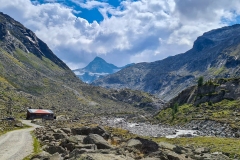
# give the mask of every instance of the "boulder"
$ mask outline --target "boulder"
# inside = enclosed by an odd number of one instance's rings
[[[133,158],[121,155],[108,154],[94,153],[83,153],[85,154],[81,154],[79,158],[79,159],[84,160],[134,160]]]
[[[69,128],[63,128],[61,129],[64,133],[68,134],[71,133],[71,129]]]
[[[184,150],[182,147],[181,147],[167,143],[168,142],[161,142],[158,144],[160,148],[169,150],[177,153],[180,154],[184,153],[183,149]]]
[[[68,136],[66,134],[62,133],[54,133],[53,136],[56,140],[65,139],[63,138],[68,138]]]
[[[109,139],[110,138],[110,134],[102,127],[100,126],[98,126],[91,129],[91,131],[92,134],[97,134],[101,136],[105,139]]]
[[[51,135],[49,134],[46,135],[42,135],[42,141],[46,140],[51,141],[55,138]]]
[[[134,139],[130,139],[127,143],[127,147],[131,147],[141,150],[142,148],[142,144],[140,140]]]
[[[93,149],[93,150],[97,149],[97,146],[94,144],[81,144],[74,146],[78,149]]]
[[[56,153],[54,154],[50,156],[49,155],[49,160],[63,160],[63,159],[59,153]]]
[[[167,158],[170,160],[181,160],[184,158],[182,156],[173,152],[167,152]]]
[[[213,159],[220,160],[229,160],[230,158],[225,155],[221,152],[215,152],[211,154],[211,158]]]
[[[80,158],[81,154],[85,153],[86,152],[88,151],[85,149],[74,149],[73,151],[69,153],[69,159],[73,159],[74,160]]]
[[[36,160],[37,159],[39,160],[50,159],[48,158],[52,155],[47,152],[43,151],[35,155],[30,159],[32,160]]]
[[[91,128],[87,127],[82,127],[80,128],[72,128],[71,131],[73,135],[89,135],[91,132],[92,131]]]
[[[199,148],[198,148],[194,151],[192,151],[196,154],[199,154],[206,153],[210,152],[210,149],[203,147]]]
[[[74,135],[76,136],[71,136],[67,138],[68,141],[76,144],[81,143],[83,143],[83,139],[87,137],[83,135]]]
[[[67,154],[67,152],[63,147],[59,146],[48,146],[45,148],[45,152],[46,151],[51,154],[58,153],[65,155]]]
[[[147,139],[142,139],[144,138],[137,137],[136,139],[140,141],[142,144],[142,150],[140,150],[144,153],[148,153],[146,154],[157,151],[159,147],[157,143]]]
[[[100,149],[107,149],[112,148],[112,146],[108,144],[108,143],[104,138],[97,134],[90,134],[85,138],[83,139],[83,143],[86,144],[96,144],[97,148]]]
[[[13,126],[18,127],[23,127],[23,123],[19,122],[21,123],[17,123]]]
[[[147,157],[142,159],[140,160],[159,160],[159,158],[149,157]]]
[[[69,151],[71,152],[72,151],[76,148],[75,144],[73,143],[69,143],[65,145],[65,148]]]

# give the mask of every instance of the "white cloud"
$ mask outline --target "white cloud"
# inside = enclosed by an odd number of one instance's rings
[[[97,8],[104,18],[102,22],[96,22],[90,23],[86,20],[80,17],[76,17],[73,13],[79,12],[58,3],[60,1],[50,0],[53,3],[39,4],[35,2],[34,5],[28,0],[1,0],[0,10],[16,19],[35,32],[37,36],[47,43],[54,52],[56,54],[72,68],[83,67],[97,55],[100,55],[110,62],[120,66],[132,62],[154,61],[183,52],[191,48],[194,40],[205,32],[225,25],[229,22],[235,22],[235,18],[240,14],[240,1],[232,0],[200,0],[186,0],[182,1],[178,0],[146,0],[132,1],[130,0],[122,1],[120,6],[115,8],[106,2],[91,0],[84,1],[78,0],[71,0],[82,8],[89,9]]]

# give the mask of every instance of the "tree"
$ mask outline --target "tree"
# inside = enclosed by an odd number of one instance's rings
[[[200,78],[199,76],[198,82],[198,86],[202,86],[203,84],[204,79],[202,75]]]
[[[174,114],[175,113],[179,112],[178,111],[178,107],[179,107],[178,103],[175,103],[173,107]]]

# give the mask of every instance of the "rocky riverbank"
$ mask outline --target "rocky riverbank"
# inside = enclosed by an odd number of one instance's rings
[[[136,159],[145,160],[157,160],[162,159],[162,160],[203,159],[210,159],[225,160],[229,159],[227,156],[219,152],[210,153],[210,150],[207,148],[181,147],[181,146],[174,145],[164,142],[156,143],[151,140],[138,137],[127,139],[118,136],[106,131],[104,128],[99,126],[95,127],[64,128],[58,128],[54,126],[48,126],[41,128],[37,128],[34,133],[41,143],[43,150],[44,151],[36,155],[31,158],[33,160],[43,160],[47,159],[68,160],[74,160],[78,159],[85,160],[132,160]]]
[[[108,126],[116,128],[121,128],[129,131],[129,132],[137,135],[155,137],[167,137],[171,138],[188,136],[189,137],[200,135],[204,134],[198,131],[190,129],[186,129],[182,127],[178,126],[173,127],[161,124],[152,124],[148,122],[142,123],[136,123],[128,122],[123,118],[101,118],[101,125]]]
[[[171,138],[180,137],[206,136],[211,136],[224,137],[231,138],[229,137],[239,138],[240,136],[240,131],[232,128],[229,124],[208,120],[194,120],[182,126],[169,126],[162,124],[152,124],[148,122],[142,123],[136,123],[128,122],[123,118],[101,118],[101,125],[108,126],[116,128],[120,128],[128,130],[132,133],[135,134],[143,136],[158,137],[167,137]]]
[[[211,136],[224,137],[231,138],[229,137],[239,138],[240,136],[240,130],[236,128],[232,128],[229,124],[221,122],[218,122],[210,120],[200,120],[202,121],[196,120],[192,120],[191,122],[183,126],[185,127],[183,128],[190,129],[198,130],[199,135],[204,136]]]

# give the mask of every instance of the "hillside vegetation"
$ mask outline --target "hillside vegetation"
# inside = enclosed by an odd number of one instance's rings
[[[148,109],[144,109],[144,106],[139,107],[145,97],[152,102],[157,102],[158,100],[154,97],[139,91],[135,102],[130,104],[123,99],[128,99],[128,93],[121,99],[115,99],[104,96],[118,91],[108,90],[100,87],[96,87],[88,85],[79,80],[63,61],[62,61],[50,50],[46,44],[42,41],[31,31],[7,15],[0,13],[0,105],[2,117],[10,116],[21,117],[25,117],[26,109],[29,108],[38,108],[51,109],[58,115],[64,115],[67,117],[76,118],[84,116],[112,115],[117,114],[123,114],[123,113],[132,115],[140,113],[145,114]],[[163,103],[155,104],[151,106],[155,110],[157,105],[159,107]],[[128,91],[132,96],[137,92]]]
[[[199,86],[194,86],[187,89],[183,91],[175,98],[170,101],[166,108],[158,113],[156,117],[160,122],[171,124],[184,124],[193,120],[212,120],[229,124],[233,128],[240,129],[240,78],[235,78],[233,79],[226,79],[210,80]]]

